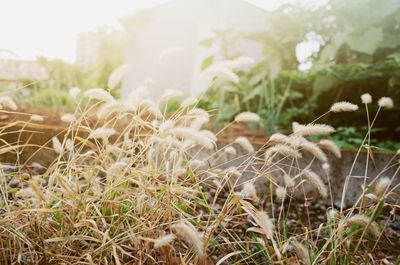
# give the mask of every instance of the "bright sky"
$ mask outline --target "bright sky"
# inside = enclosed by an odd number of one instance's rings
[[[17,54],[19,59],[34,59],[39,55],[43,55],[49,58],[60,58],[68,62],[74,62],[75,58],[75,50],[78,33],[89,31],[106,24],[113,25],[118,25],[117,19],[133,12],[141,7],[148,5],[153,0],[0,0],[0,49],[7,49]]]
[[[117,19],[123,16],[130,14],[139,9],[166,0],[0,0],[0,50],[6,49],[16,53],[19,59],[35,59],[38,55],[43,55],[50,59],[59,58],[72,63],[75,59],[75,52],[78,33],[92,30],[103,25],[118,25]],[[268,9],[272,9],[281,3],[292,0],[246,0]],[[0,55],[5,56],[2,52]]]

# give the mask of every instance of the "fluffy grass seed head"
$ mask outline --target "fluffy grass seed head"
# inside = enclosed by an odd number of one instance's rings
[[[52,140],[52,146],[55,152],[59,154],[63,153],[64,148],[63,147],[61,143],[58,139],[57,137],[53,137]]]
[[[115,134],[116,133],[115,129],[111,128],[109,128],[101,127],[103,128],[99,128],[91,132],[88,138],[89,139],[106,139]]]
[[[105,90],[101,88],[93,88],[86,91],[85,90],[84,96],[89,98],[90,99],[95,99],[101,101],[108,102],[115,101],[114,97],[108,92]]]
[[[97,113],[97,117],[100,119],[105,118],[110,115],[113,114],[119,114],[132,111],[134,110],[134,107],[130,104],[125,102],[115,101],[111,101],[104,104],[98,109]]]
[[[177,233],[188,241],[193,247],[197,254],[199,258],[204,258],[206,253],[205,254],[205,250],[204,243],[202,237],[198,231],[197,231],[193,225],[186,221],[180,221],[172,226],[172,227]]]
[[[61,120],[64,122],[71,123],[75,121],[76,119],[74,115],[72,114],[67,113],[61,116]]]
[[[283,201],[285,199],[287,192],[285,188],[280,186],[278,186],[275,190],[275,192],[276,196],[279,201]]]
[[[68,151],[72,152],[74,149],[74,143],[72,139],[67,139],[65,143],[65,149]]]
[[[201,133],[210,139],[215,142],[217,141],[217,137],[214,133],[209,130],[201,130],[200,133]]]
[[[342,237],[346,229],[350,226],[354,224],[366,227],[368,226],[367,230],[370,234],[376,238],[380,237],[380,231],[379,227],[376,222],[373,222],[368,216],[359,214],[357,214],[347,218],[345,218],[339,221],[338,228],[338,233],[340,237]]]
[[[335,132],[335,129],[331,126],[323,124],[310,124],[304,125],[296,124],[298,125],[294,126],[294,133],[297,135],[303,136],[322,135],[327,135]]]
[[[387,188],[391,185],[391,181],[390,178],[386,177],[381,177],[375,186],[375,193],[377,197],[382,197],[384,194]]]
[[[394,107],[394,105],[393,100],[389,97],[383,97],[381,98],[380,98],[378,102],[378,106],[382,108],[386,108],[389,109]]]
[[[279,154],[283,156],[286,156],[296,158],[300,158],[302,157],[300,153],[296,150],[289,146],[281,144],[277,144],[267,149],[265,153],[265,159],[268,161],[270,161],[275,154]]]
[[[126,162],[122,161],[118,161],[114,163],[109,167],[108,172],[112,175],[120,174],[123,170],[124,169],[128,167],[128,164]]]
[[[258,201],[259,199],[257,195],[257,192],[255,187],[253,183],[251,182],[247,182],[243,184],[243,188],[242,189],[238,195],[243,198],[249,198],[255,201]]]
[[[288,189],[290,189],[294,188],[295,184],[295,182],[293,178],[289,175],[285,173],[284,173],[283,177],[284,181],[285,184]]]
[[[69,96],[75,100],[80,93],[81,92],[80,88],[76,87],[71,87],[69,90]]]
[[[202,75],[207,76],[213,78],[217,77],[219,80],[224,81],[229,81],[234,83],[238,83],[239,81],[239,76],[236,74],[231,70],[229,68],[222,65],[216,65],[208,67],[206,70],[203,71]]]
[[[172,99],[179,98],[183,96],[183,92],[179,90],[173,89],[166,89],[163,94],[162,94],[158,100],[159,104],[160,103],[166,102]]]
[[[318,146],[318,145],[312,142],[306,141],[304,141],[300,146],[302,149],[312,154],[314,157],[323,162],[327,162],[327,160],[328,160],[326,155]]]
[[[199,108],[194,108],[190,110],[189,110],[186,115],[187,116],[191,117],[192,118],[205,117],[209,118],[209,113],[203,109]]]
[[[8,96],[1,96],[0,99],[0,108],[5,107],[14,111],[18,109],[17,105],[16,104],[12,98]]]
[[[44,120],[45,119],[41,116],[36,114],[32,114],[34,115],[31,115],[30,120],[32,121],[39,122],[43,122]]]
[[[180,106],[183,108],[189,107],[190,106],[195,105],[197,104],[199,100],[197,98],[191,97],[189,97],[185,99],[181,102]]]
[[[162,134],[167,132],[173,128],[175,126],[176,122],[175,120],[172,120],[168,119],[170,120],[166,120],[160,123],[159,128],[159,133]]]
[[[255,151],[254,147],[253,146],[247,138],[242,136],[238,136],[233,142],[241,146],[246,152],[250,153],[254,153]]]
[[[113,71],[110,75],[108,81],[108,87],[111,89],[115,88],[122,79],[129,71],[131,69],[131,65],[129,64],[123,64],[121,65],[115,69]]]
[[[257,224],[261,227],[265,234],[269,239],[272,239],[274,235],[274,225],[272,221],[269,217],[267,213],[264,211],[256,211],[254,215],[254,218]]]
[[[335,112],[349,112],[358,110],[358,106],[349,102],[343,101],[341,102],[337,102],[332,105],[330,109],[330,111]]]
[[[258,114],[251,112],[242,112],[235,116],[235,122],[256,122],[260,121],[260,118]]]
[[[169,245],[174,239],[175,241],[176,236],[173,234],[167,234],[163,236],[154,240],[154,247],[155,249],[163,247]]]
[[[372,97],[369,93],[365,93],[361,95],[361,100],[363,104],[370,104],[372,101]]]
[[[235,156],[237,153],[236,149],[234,147],[230,146],[229,146],[223,149],[223,151],[224,153],[231,156]]]
[[[195,142],[195,143],[208,149],[212,149],[215,145],[215,142],[204,134],[200,132],[197,130],[187,127],[176,127],[170,130],[171,134],[176,136],[177,137],[182,138],[186,140],[191,140]]]
[[[194,119],[193,119],[190,126],[191,128],[199,130],[206,124],[209,122],[209,118],[207,117],[198,117]]]
[[[324,139],[322,140],[320,140],[318,144],[319,145],[323,148],[327,149],[329,151],[337,157],[340,158],[342,157],[340,149],[333,141]]]
[[[315,187],[323,198],[327,198],[328,194],[328,191],[320,176],[314,172],[308,169],[304,171],[304,174],[307,179],[311,185]]]
[[[233,60],[228,60],[221,62],[221,65],[225,66],[232,70],[247,70],[252,67],[255,63],[255,61],[253,58],[246,56],[241,56]]]
[[[291,243],[296,254],[299,259],[303,261],[305,265],[311,265],[311,261],[308,250],[307,249],[305,246],[296,240],[293,240]]]

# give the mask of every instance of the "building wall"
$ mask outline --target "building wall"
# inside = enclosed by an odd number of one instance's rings
[[[20,80],[31,80],[35,81],[42,80],[46,79],[48,75],[46,70],[35,61],[26,60],[4,59],[0,59],[0,82],[3,84],[7,84],[8,87],[13,87],[18,84]]]

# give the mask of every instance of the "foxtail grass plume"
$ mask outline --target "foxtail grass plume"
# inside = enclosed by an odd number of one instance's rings
[[[57,137],[53,137],[52,140],[52,146],[55,152],[59,154],[63,153],[63,147],[61,143],[58,139]]]
[[[242,112],[235,116],[235,122],[256,122],[260,121],[260,118],[258,114],[251,112]]]
[[[302,157],[300,153],[296,150],[289,146],[281,144],[277,144],[277,145],[271,147],[266,150],[265,155],[265,159],[268,161],[270,161],[275,154],[279,154],[283,156],[286,156],[296,158],[300,158]]]
[[[285,184],[288,189],[292,189],[295,185],[295,183],[294,179],[290,176],[288,174],[284,173],[283,177],[284,181]]]
[[[269,141],[278,143],[283,144],[291,144],[289,137],[281,133],[276,133],[272,134],[269,138]]]
[[[323,162],[325,162],[327,161],[327,157],[325,153],[314,143],[308,141],[304,141],[300,146],[302,149],[312,154],[314,157]]]
[[[198,103],[198,99],[193,97],[189,97],[185,99],[181,102],[180,106],[183,108],[188,107],[194,105]]]
[[[299,259],[303,261],[305,265],[311,265],[311,261],[308,250],[307,249],[305,246],[296,240],[293,240],[291,243],[296,254]]]
[[[275,192],[276,196],[279,201],[283,201],[285,199],[287,192],[285,188],[280,186],[278,186],[275,190]]]
[[[69,96],[75,100],[80,93],[81,92],[80,88],[76,87],[71,87],[69,90]]]
[[[74,149],[74,144],[73,140],[69,139],[67,139],[65,143],[65,149],[68,151],[72,152]]]
[[[118,161],[114,163],[109,167],[108,172],[113,175],[118,174],[120,174],[123,170],[124,169],[128,167],[128,164],[126,162],[122,161]]]
[[[10,109],[14,111],[18,109],[17,105],[16,104],[13,99],[8,96],[1,96],[0,99],[0,108],[4,108],[3,107]]]
[[[310,184],[315,187],[323,198],[327,198],[328,194],[328,193],[327,189],[320,176],[314,172],[308,169],[304,171],[304,174]]]
[[[294,126],[294,133],[297,135],[303,136],[322,135],[327,135],[335,132],[335,129],[331,126],[323,124],[312,124],[302,125],[298,124]]]
[[[198,145],[203,146],[208,149],[212,149],[213,148],[215,144],[213,140],[208,137],[200,132],[194,129],[186,127],[177,127],[170,130],[171,134],[184,139],[187,140],[191,140],[198,144]]]
[[[249,153],[254,153],[254,151],[255,151],[253,146],[247,138],[242,136],[238,136],[233,142],[239,145],[246,151]]]
[[[229,69],[238,71],[239,70],[247,70],[252,66],[255,64],[255,60],[253,58],[246,56],[241,56],[233,60],[228,60],[221,62],[222,65],[228,67]]]
[[[122,79],[129,71],[131,69],[131,65],[129,64],[125,64],[121,65],[114,70],[113,71],[110,75],[108,81],[108,88],[111,89],[115,88]]]
[[[68,123],[74,122],[76,119],[74,115],[72,114],[66,113],[68,114],[65,114],[61,116],[61,120]]]
[[[370,104],[372,101],[372,97],[369,93],[365,93],[361,95],[361,100],[363,104]]]
[[[169,100],[182,97],[183,96],[183,92],[179,90],[171,89],[166,89],[159,99],[158,100],[160,103],[169,101]]]
[[[217,78],[222,81],[229,81],[235,83],[239,83],[239,76],[233,72],[233,71],[228,68],[223,66],[224,65],[214,65],[209,67],[201,73],[203,74],[201,75],[207,76],[211,78]]]
[[[336,157],[341,158],[341,156],[342,158],[340,149],[333,141],[324,139],[322,140],[320,140],[318,144],[319,145],[323,148],[326,149],[336,156]]]
[[[201,130],[200,133],[201,133],[210,139],[215,142],[217,141],[217,136],[212,132],[208,130]]]
[[[209,118],[209,113],[203,109],[199,108],[194,108],[192,109],[187,112],[187,116],[195,118],[200,117],[205,117]]]
[[[191,123],[190,127],[197,130],[200,130],[203,126],[204,125],[208,123],[209,123],[209,118],[207,117],[198,117],[194,119],[193,120]]]
[[[253,183],[251,182],[247,182],[243,184],[243,188],[242,189],[238,195],[241,197],[245,198],[249,198],[255,201],[258,201],[259,199],[257,195],[257,192],[255,187]]]
[[[386,190],[391,184],[392,181],[387,177],[383,177],[379,179],[379,180],[375,186],[375,193],[377,197],[382,197],[384,194]]]
[[[188,241],[193,247],[197,254],[199,258],[204,258],[206,253],[205,254],[205,250],[204,243],[202,237],[198,231],[197,231],[193,225],[186,221],[180,221],[172,226],[172,227],[177,233]]]
[[[223,152],[228,155],[235,156],[237,153],[235,148],[231,146],[229,146],[225,148],[224,147]]]
[[[167,234],[163,236],[162,236],[159,238],[154,240],[154,247],[155,249],[163,247],[169,245],[174,239],[175,241],[176,236],[173,234]]]
[[[349,102],[343,101],[342,102],[338,102],[333,104],[330,109],[330,111],[335,112],[349,112],[358,110],[358,106]]]
[[[241,201],[241,204],[243,209],[255,222],[261,229],[263,234],[264,233],[267,237],[267,238],[273,240],[274,234],[274,225],[272,221],[269,217],[267,213],[263,211],[257,210],[256,209],[252,204],[246,201]]]
[[[383,97],[381,98],[380,98],[378,102],[378,106],[382,108],[386,108],[389,109],[394,107],[394,105],[393,100],[389,97]]]
[[[96,99],[96,100],[108,102],[115,101],[114,97],[108,92],[101,88],[93,88],[86,91],[85,90],[84,96],[89,98],[90,99]]]
[[[34,115],[31,115],[30,120],[32,121],[39,122],[43,122],[44,120],[45,119],[41,116],[36,114],[32,114]]]
[[[340,237],[342,237],[346,229],[350,226],[354,224],[366,227],[368,226],[367,230],[370,234],[376,238],[380,237],[380,230],[378,224],[370,219],[367,215],[356,214],[348,218],[343,219],[339,221],[338,228],[338,233]]]
[[[93,131],[92,131],[88,137],[88,139],[106,139],[115,134],[116,133],[115,129],[111,128],[107,128],[101,127],[103,128],[99,128]]]

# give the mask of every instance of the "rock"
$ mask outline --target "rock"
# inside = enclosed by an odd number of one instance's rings
[[[400,229],[400,221],[398,220],[391,222],[389,226],[393,229],[399,231]]]
[[[12,178],[9,183],[10,188],[17,188],[19,186],[19,182],[16,178]]]

